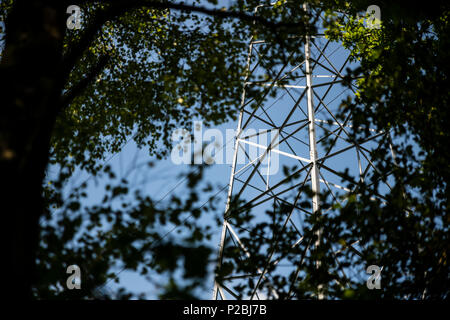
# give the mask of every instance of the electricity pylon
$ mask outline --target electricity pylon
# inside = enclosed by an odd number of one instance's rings
[[[342,122],[336,115],[343,96],[356,94],[354,83],[350,88],[343,85],[344,80],[343,71],[351,65],[350,55],[340,44],[330,41],[322,33],[312,35],[308,33],[304,39],[303,55],[304,59],[295,66],[287,62],[272,74],[269,81],[249,81],[251,75],[259,72],[258,66],[265,57],[261,56],[259,46],[271,45],[263,40],[251,40],[249,45],[248,66],[249,73],[244,84],[234,146],[234,153],[225,212],[220,239],[218,258],[219,269],[227,258],[224,254],[224,247],[233,246],[241,250],[243,259],[248,258],[250,254],[241,240],[241,235],[248,231],[231,223],[229,214],[232,198],[235,196],[244,201],[243,207],[252,209],[259,219],[263,219],[263,212],[269,208],[272,203],[288,203],[293,209],[285,216],[282,229],[288,224],[293,226],[298,232],[298,238],[291,246],[296,247],[302,242],[304,230],[302,225],[305,215],[327,214],[321,207],[319,194],[323,191],[329,191],[329,198],[336,203],[342,203],[345,199],[344,195],[351,191],[341,184],[345,168],[362,182],[370,171],[376,169],[370,158],[370,151],[376,148],[386,134],[372,130],[372,135],[363,141],[354,142],[347,131],[353,125],[350,114]],[[232,287],[233,283],[252,277],[256,284],[249,299],[264,299],[258,289],[263,279],[270,282],[271,275],[267,267],[263,269],[257,268],[249,275],[233,274],[226,277],[221,283],[214,281],[213,299],[238,298]],[[275,97],[252,106],[247,95],[248,88],[255,85],[267,87],[267,91],[275,91]],[[267,253],[267,265],[272,264],[280,268],[300,269],[300,265],[282,265],[275,248]],[[299,169],[286,178],[280,171],[281,167],[296,164]],[[264,135],[272,132],[271,139],[264,138],[265,142],[255,143],[255,137]],[[324,236],[319,228],[316,242],[310,246],[317,246]],[[312,202],[306,209],[300,205],[302,197]],[[301,191],[306,186],[310,186],[312,197],[308,197]],[[249,152],[245,147],[253,147],[260,150],[259,155]],[[259,133],[248,134],[248,128],[259,129]],[[331,254],[337,259],[341,248],[337,248]],[[331,145],[322,145],[321,142],[331,138]],[[358,251],[358,243],[348,246],[353,250]],[[278,293],[272,288],[272,296],[277,299]],[[318,287],[318,297],[323,298]],[[341,270],[345,277],[346,270]],[[292,197],[284,197],[290,193]],[[320,260],[315,265],[320,266]],[[245,158],[244,162],[238,160]],[[294,176],[298,177],[292,182]]]

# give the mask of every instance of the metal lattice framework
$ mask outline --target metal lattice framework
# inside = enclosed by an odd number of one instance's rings
[[[263,219],[263,212],[274,203],[289,202],[293,209],[284,218],[284,226],[291,225],[298,231],[298,240],[291,244],[295,248],[303,239],[303,222],[305,215],[318,214],[320,210],[319,192],[327,190],[334,202],[345,202],[345,194],[351,191],[342,185],[343,172],[347,167],[352,175],[363,181],[371,170],[377,170],[370,158],[370,151],[375,149],[386,134],[371,130],[371,136],[359,143],[351,140],[348,130],[352,125],[351,115],[347,116],[344,121],[339,121],[336,114],[343,96],[355,94],[356,86],[350,89],[342,84],[344,80],[343,70],[351,64],[349,53],[339,44],[326,39],[322,34],[305,36],[303,52],[304,61],[296,65],[283,65],[265,82],[249,82],[251,74],[259,73],[261,61],[267,58],[260,54],[260,46],[271,45],[262,40],[250,41],[248,61],[249,74],[245,82],[238,121],[226,209],[221,233],[218,258],[219,268],[227,258],[224,254],[224,248],[229,245],[241,249],[243,260],[250,255],[241,240],[241,235],[247,231],[231,223],[228,214],[232,197],[237,196],[244,201],[244,206],[253,210],[259,218]],[[239,297],[233,290],[233,283],[253,276],[255,285],[251,299],[264,299],[258,289],[263,279],[270,281],[271,275],[266,269],[258,269],[250,275],[234,274],[227,276],[222,283],[214,282],[213,299],[226,299]],[[275,97],[255,106],[251,106],[252,101],[247,96],[248,87],[255,85],[266,86],[268,91],[275,92]],[[282,265],[281,261],[276,259],[276,250],[267,251],[267,264],[277,264],[278,269],[299,270],[300,265]],[[284,165],[290,166],[295,164],[300,168],[293,174],[299,176],[294,182],[286,183],[287,179],[279,170]],[[310,186],[314,196],[308,198],[300,191],[303,186]],[[313,203],[307,210],[299,205],[303,196]],[[325,146],[320,143],[326,138],[332,138],[333,144]],[[265,143],[254,142],[256,137],[261,138],[266,132]],[[248,151],[249,146],[261,151],[256,155]],[[338,260],[340,247],[331,253]],[[249,128],[259,129],[259,133],[248,133]],[[358,242],[349,247],[358,252]],[[318,233],[318,241],[327,235]],[[267,140],[268,133],[273,132],[271,139]],[[277,298],[277,293],[272,291],[273,297]],[[275,156],[278,163],[273,165]]]

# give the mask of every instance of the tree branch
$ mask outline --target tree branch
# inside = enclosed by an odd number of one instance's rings
[[[99,11],[93,19],[91,24],[87,26],[79,41],[73,44],[65,58],[63,64],[63,69],[66,76],[70,73],[76,62],[94,39],[98,31],[101,29],[102,25],[108,21],[116,18],[128,11],[140,7],[150,7],[156,9],[172,9],[180,11],[184,11],[200,13],[223,18],[234,18],[257,23],[272,29],[291,27],[298,27],[302,24],[290,22],[286,23],[282,22],[273,22],[258,16],[236,11],[225,11],[218,9],[211,9],[197,6],[167,2],[144,0],[119,0],[117,1],[109,1],[110,7],[104,10]]]
[[[102,55],[99,59],[97,64],[89,71],[87,75],[76,84],[65,94],[61,98],[58,111],[65,109],[73,100],[77,96],[81,94],[91,82],[95,79],[97,75],[101,73],[101,72],[110,60],[111,57],[108,55]]]

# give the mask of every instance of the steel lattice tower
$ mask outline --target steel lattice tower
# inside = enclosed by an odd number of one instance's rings
[[[323,34],[305,35],[303,51],[304,60],[296,66],[283,65],[268,82],[248,82],[251,72],[258,72],[259,61],[264,58],[259,53],[258,46],[269,45],[264,40],[250,41],[249,47],[248,66],[249,74],[245,80],[237,128],[226,209],[227,214],[232,196],[237,196],[259,214],[265,210],[270,203],[288,201],[283,195],[292,194],[290,203],[294,209],[285,217],[284,224],[292,224],[299,232],[298,240],[291,245],[295,248],[302,240],[302,217],[307,214],[318,214],[320,210],[319,192],[327,189],[334,201],[339,202],[341,196],[351,191],[342,185],[342,173],[346,167],[362,181],[370,171],[376,169],[370,158],[370,151],[376,148],[386,134],[372,130],[372,136],[358,144],[351,140],[348,130],[352,125],[351,115],[347,116],[344,121],[339,121],[336,115],[342,97],[356,93],[356,87],[349,89],[343,85],[344,79],[343,72],[351,63],[349,53],[339,44],[326,39]],[[257,287],[263,280],[271,277],[266,270],[257,269],[252,275],[229,275],[221,285],[215,280],[213,294],[213,299],[225,299],[237,297],[232,288],[232,283],[253,276],[256,284],[250,299],[262,299]],[[240,249],[244,258],[250,254],[240,239],[240,234],[247,232],[230,223],[229,217],[225,214],[220,239],[218,259],[219,266],[227,259],[224,255],[224,247],[230,245]],[[264,85],[277,93],[273,100],[251,107],[246,95],[248,88],[253,85]],[[277,156],[279,170],[284,165],[297,164],[300,169],[295,173],[301,176],[295,183],[285,183],[281,173],[273,174],[271,162]],[[305,209],[298,205],[302,197],[300,188],[309,185],[313,193],[311,208]],[[267,264],[279,264],[280,268],[299,268],[298,265],[282,266],[280,261],[276,259],[276,251],[267,252]],[[255,137],[262,134],[263,130],[277,132],[265,143],[255,143]],[[252,156],[245,146],[257,147],[261,152],[258,156]],[[320,142],[330,137],[334,140],[332,146],[322,146]],[[249,134],[245,131],[250,127],[258,129],[261,133]],[[350,245],[352,250],[358,250],[358,243]],[[330,254],[336,255],[340,252],[338,248]],[[318,242],[325,235],[318,233]],[[244,157],[245,163],[238,162]],[[277,298],[277,293],[273,291],[273,296]],[[267,165],[261,165],[265,161]]]

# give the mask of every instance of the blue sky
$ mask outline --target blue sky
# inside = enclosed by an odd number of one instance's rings
[[[186,191],[186,187],[179,176],[189,170],[189,165],[184,164],[178,165],[174,164],[170,158],[158,161],[149,157],[147,151],[138,149],[134,142],[126,143],[119,153],[107,156],[108,162],[119,177],[123,177],[128,173],[127,177],[132,187],[139,190],[144,194],[150,195],[155,201],[167,199],[172,194],[182,196]],[[164,284],[166,278],[153,274],[149,275],[155,280],[150,283],[143,277],[136,273],[118,268],[115,272],[120,272],[120,283],[109,282],[104,290],[114,290],[119,285],[135,293],[145,293],[147,298],[156,299],[160,289],[155,283]],[[205,174],[205,182],[209,182],[216,186],[216,191],[224,189],[220,194],[222,199],[216,209],[216,214],[222,214],[225,210],[227,187],[229,181],[231,169],[230,163],[210,165]],[[292,88],[289,95],[285,90],[281,90],[275,98],[270,98],[264,105],[270,107],[270,114],[274,122],[278,124],[283,121],[287,108],[293,104],[291,94],[298,97],[303,90]],[[103,179],[97,180],[92,178],[85,172],[77,172],[69,182],[69,186],[76,186],[89,178],[88,191],[89,196],[84,205],[94,204],[101,201],[105,184],[108,180]],[[355,152],[350,151],[333,158],[333,162],[328,165],[338,171],[348,167],[352,168],[351,174],[358,175],[357,166],[358,160],[355,156]],[[336,111],[341,100],[347,97],[351,92],[344,91],[342,87],[336,86],[329,93],[325,101],[333,111]],[[348,53],[336,43],[330,58],[332,63],[339,67],[343,64]],[[228,121],[222,125],[212,128],[220,130],[225,138],[227,129],[236,130],[237,121]],[[211,277],[206,284],[205,290],[199,292],[201,298],[207,299],[211,298],[213,281]],[[214,248],[218,247],[221,228],[215,224],[211,224],[217,228],[209,245]],[[233,154],[234,139],[223,139],[225,154]],[[298,144],[294,147],[301,157],[309,158],[309,152],[307,146]],[[280,156],[280,165],[292,165],[298,161]],[[316,115],[317,119],[326,120],[331,119],[322,108]],[[339,185],[340,181],[328,173],[323,173],[326,180]],[[248,126],[256,130],[265,128],[261,123],[256,122]],[[273,184],[282,177],[281,173],[270,176],[270,180]],[[307,128],[298,133],[299,139],[307,139]],[[155,161],[155,167],[139,166],[150,161]],[[201,203],[209,198],[210,194],[202,194]],[[212,222],[212,216],[204,216],[205,223]],[[328,80],[313,78],[314,83],[321,83]],[[362,167],[368,166],[368,162],[364,159],[360,159]],[[318,139],[325,132],[319,128],[317,129]],[[324,88],[318,88],[317,92],[321,97],[324,93]],[[280,151],[291,152],[284,146],[280,145]],[[218,6],[227,5],[229,1],[221,1]],[[319,158],[323,154],[324,150],[319,148]],[[293,116],[299,119],[303,116],[299,113]],[[317,74],[328,72],[323,68]],[[302,81],[298,81],[296,85],[302,85]],[[209,128],[203,127],[204,132]],[[320,103],[316,98],[315,103]],[[251,197],[251,193],[245,196]]]
[[[149,195],[156,201],[167,198],[174,194],[182,196],[186,189],[184,183],[180,181],[180,174],[189,170],[189,165],[184,164],[178,165],[174,164],[170,158],[160,161],[155,161],[155,166],[151,168],[145,166],[130,171],[136,164],[145,163],[150,160],[145,150],[139,150],[132,141],[123,147],[122,151],[114,156],[108,162],[119,176],[123,176],[127,172],[132,172],[128,177],[131,186],[138,188],[145,194]],[[216,190],[224,189],[220,194],[222,201],[217,202],[221,205],[216,208],[216,214],[224,213],[226,202],[225,198],[228,188],[231,167],[229,163],[211,165],[206,171],[205,180],[217,186]],[[116,270],[120,273],[120,285],[134,292],[144,292],[151,299],[157,298],[157,294],[160,290],[154,283],[150,283],[137,273],[120,269]],[[269,99],[265,105],[268,106],[272,105],[273,121],[277,122],[282,121],[285,110],[293,104],[288,95],[280,93],[277,97]],[[88,201],[93,203],[101,201],[104,181],[99,180],[97,186],[94,179],[90,179],[88,192],[90,196]],[[356,161],[351,153],[345,154],[334,160],[333,167],[341,169]],[[329,95],[327,101],[334,100],[335,106],[339,103],[341,98],[345,98],[348,93],[339,91],[343,88],[335,88]],[[343,64],[346,54],[342,49],[338,49],[333,56],[333,63],[339,66]],[[213,129],[221,130],[225,139],[227,129],[236,129],[236,121],[230,121]],[[200,297],[207,299],[211,297],[213,282],[210,278],[204,291],[200,291]],[[208,245],[217,248],[221,230],[219,226],[211,225],[216,226],[215,235]],[[234,140],[224,140],[226,153],[233,153]],[[292,165],[296,161],[279,156],[280,165]],[[153,280],[163,284],[166,279],[153,273]],[[302,156],[308,158],[308,150],[304,147],[298,146],[301,150]],[[113,282],[109,282],[105,290],[112,290],[118,286]],[[271,182],[275,179],[282,179],[281,169],[279,174],[270,176]],[[264,128],[255,123],[249,127],[257,130]],[[88,176],[82,174],[78,177],[78,181],[84,181]],[[200,202],[207,201],[210,195],[204,194]],[[290,152],[281,145],[279,150]],[[203,125],[203,134],[207,129]],[[307,131],[301,133],[306,137]],[[319,113],[316,118],[321,118]],[[327,119],[324,114],[322,119]],[[247,194],[248,198],[253,194]],[[208,220],[207,216],[202,219]],[[326,178],[331,180],[331,176]]]

